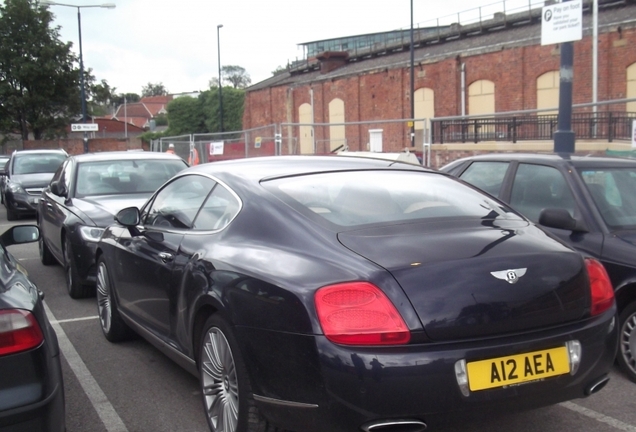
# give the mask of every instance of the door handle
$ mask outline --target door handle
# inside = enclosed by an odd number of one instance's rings
[[[160,252],[159,255],[160,258],[164,263],[171,262],[173,259],[174,258],[172,254],[165,252]]]

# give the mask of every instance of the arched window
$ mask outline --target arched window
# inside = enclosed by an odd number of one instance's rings
[[[430,119],[435,117],[434,96],[434,91],[429,88],[420,88],[415,91],[414,98],[415,118],[419,118]],[[415,122],[415,129],[416,131],[425,129],[424,122]]]
[[[636,62],[627,67],[627,85],[626,98],[636,98]],[[636,102],[628,102],[626,108],[627,112],[636,112]]]
[[[537,109],[558,108],[559,104],[559,92],[560,78],[559,71],[549,71],[538,77],[536,81],[537,87]],[[540,112],[539,115],[556,114],[558,113],[558,109],[551,111]]]
[[[486,80],[479,80],[472,83],[468,88],[468,115],[492,114],[495,113],[495,85],[492,81]]]
[[[344,101],[338,98],[335,98],[329,102],[329,123],[332,124],[329,128],[329,145],[324,147],[326,151],[332,151],[336,149],[344,150],[347,145],[345,133],[345,124],[341,124],[345,122],[345,108]]]
[[[419,88],[414,93],[414,116],[418,119],[425,119],[429,120],[435,117],[434,96],[434,91],[429,88]],[[415,136],[414,138],[416,143],[423,143],[425,134],[428,134],[428,124],[423,121],[416,121],[414,127]]]
[[[300,126],[299,131],[300,150],[300,154],[314,154],[313,126]],[[312,108],[310,104],[305,103],[299,106],[299,123],[304,124],[309,124],[313,122]]]

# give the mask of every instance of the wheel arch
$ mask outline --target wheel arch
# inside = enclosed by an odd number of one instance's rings
[[[615,294],[618,311],[619,313],[623,310],[630,304],[636,301],[636,281],[630,281],[616,288]]]
[[[219,312],[219,309],[210,303],[205,303],[199,307],[194,316],[192,322],[192,338],[191,342],[193,355],[198,369],[199,367],[199,357],[200,341],[204,326],[209,317]]]

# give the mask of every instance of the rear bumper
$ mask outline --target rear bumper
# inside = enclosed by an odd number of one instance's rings
[[[59,354],[52,357],[47,357],[47,351],[43,346],[35,350],[25,353],[14,355],[9,365],[5,365],[6,359],[2,359],[4,373],[11,369],[13,378],[3,378],[0,383],[0,432],[65,432],[65,406],[63,381]],[[12,364],[21,364],[19,369],[13,368]]]
[[[335,345],[321,336],[288,335],[253,329],[241,329],[239,340],[244,336],[247,341],[245,349],[256,401],[262,413],[282,428],[297,429],[307,432],[359,430],[362,425],[394,419],[412,419],[433,425],[445,422],[449,419],[487,412],[508,412],[539,407],[587,396],[590,387],[604,378],[612,367],[617,346],[617,325],[614,311],[576,324],[528,334],[459,342],[422,344],[388,348],[354,348]],[[582,346],[581,364],[576,374],[569,374],[519,385],[479,391],[463,396],[457,383],[454,366],[458,360],[474,361],[536,351],[565,344],[569,340],[578,340]]]

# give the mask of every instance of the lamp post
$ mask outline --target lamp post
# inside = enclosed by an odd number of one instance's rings
[[[81,29],[81,8],[103,8],[112,9],[117,6],[113,3],[109,3],[89,5],[75,5],[58,3],[50,0],[41,0],[40,3],[46,5],[61,6],[77,8],[79,39],[79,54],[80,74],[81,96],[82,123],[86,123],[87,116],[86,109],[86,99],[85,82],[83,60]],[[86,130],[84,132],[84,136],[83,140],[84,146],[84,153],[88,153],[88,138]]]
[[[217,41],[218,63],[219,87],[219,114],[220,128],[220,132],[224,132],[223,121],[223,106],[222,89],[221,72],[220,49],[220,28],[224,27],[220,23],[217,27]]]
[[[410,133],[410,143],[411,147],[415,147],[415,142],[414,138],[415,134],[415,127],[414,123],[415,113],[414,88],[414,39],[413,16],[413,0],[411,0],[410,3],[410,93],[411,122]]]

